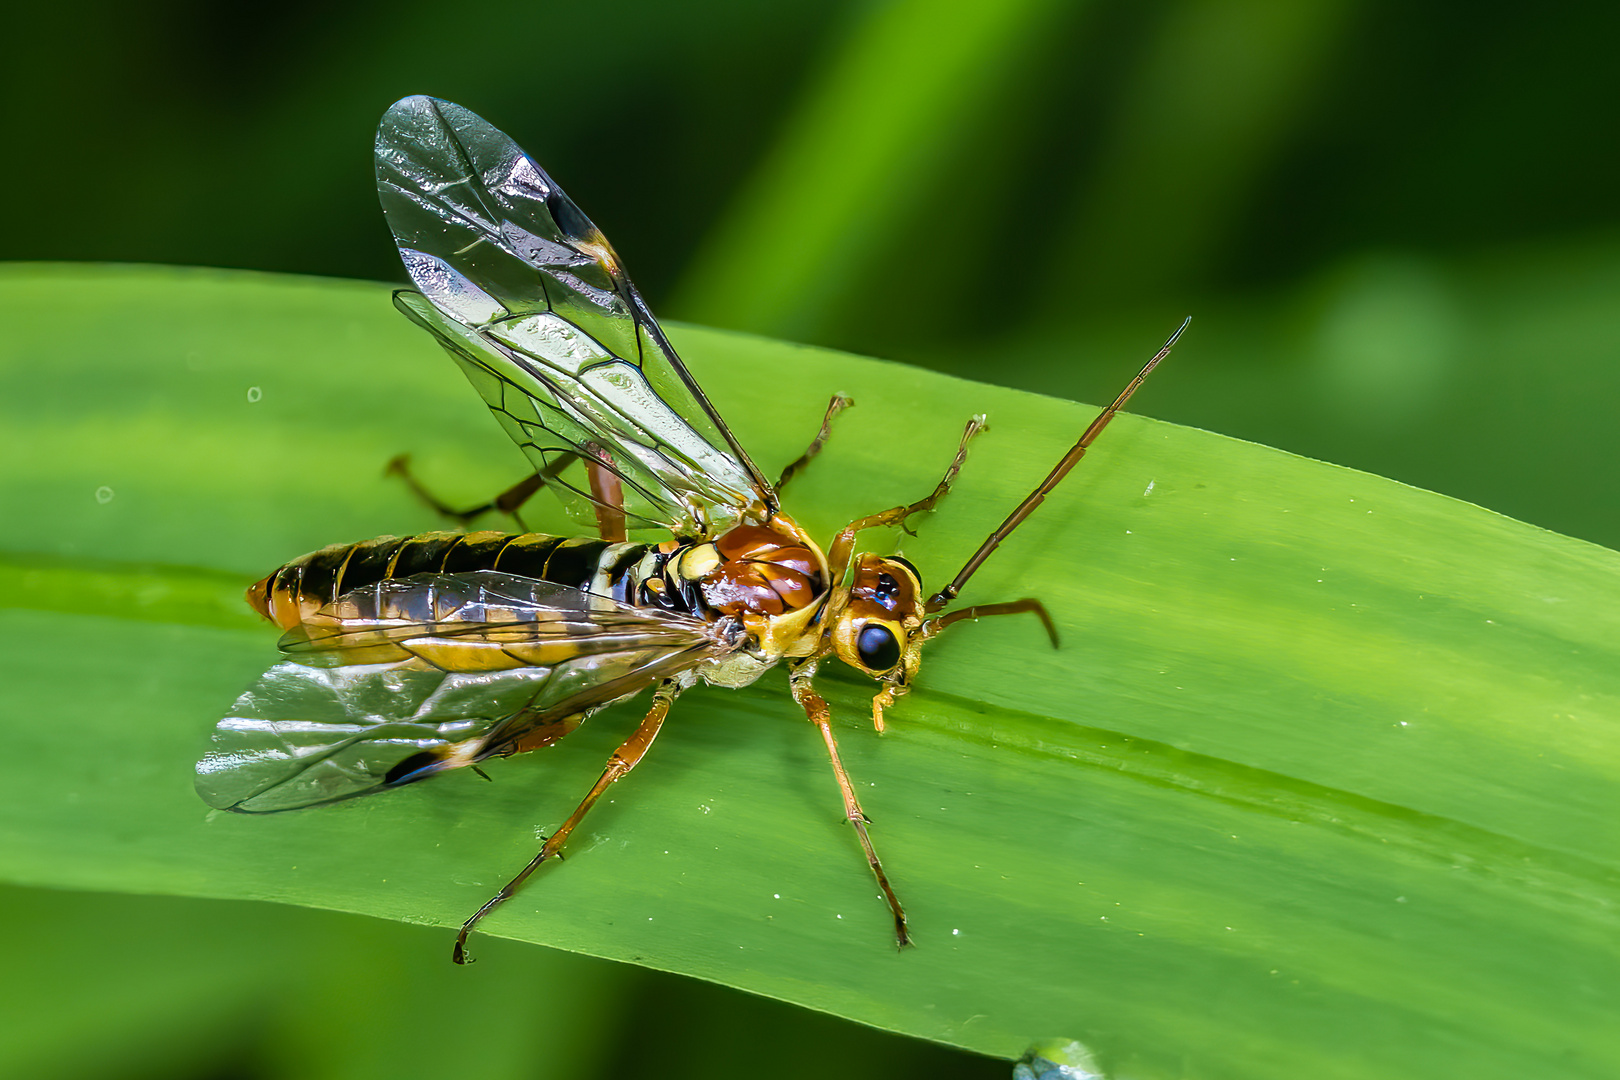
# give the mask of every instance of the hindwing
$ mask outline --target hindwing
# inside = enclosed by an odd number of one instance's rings
[[[247,812],[286,810],[364,794],[486,759],[550,744],[570,731],[591,712],[732,650],[723,630],[697,619],[640,608],[537,579],[485,571],[463,574],[426,574],[384,581],[346,593],[283,636],[282,649],[289,659],[272,667],[242,695],[215,729],[212,747],[197,765],[198,794],[215,807]]]

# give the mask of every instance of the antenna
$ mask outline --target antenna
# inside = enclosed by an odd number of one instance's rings
[[[969,579],[1003,541],[1031,514],[1082,458],[1091,444],[1156,367],[1169,353],[1192,320],[1188,317],[1113,402],[1094,419],[1077,442],[1056,465],[1042,483],[1013,510],[1005,520],[981,545],[951,582],[929,599],[926,608],[928,614],[936,613],[953,601]]]

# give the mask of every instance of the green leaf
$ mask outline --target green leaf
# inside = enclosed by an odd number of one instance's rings
[[[1001,619],[954,628],[927,651],[918,685],[880,738],[868,726],[869,681],[838,673],[821,680],[880,851],[913,919],[918,947],[898,954],[818,743],[774,673],[747,690],[699,689],[684,697],[653,753],[576,832],[568,864],[545,872],[487,924],[486,932],[685,973],[922,1037],[1011,1058],[1035,1038],[1078,1038],[1121,1076],[1597,1076],[1620,1068],[1616,793],[1620,745],[1620,555],[1388,481],[1186,428],[1127,416],[972,582],[967,602],[1039,596],[1054,610],[1065,644],[1054,653],[1032,619]],[[236,273],[139,268],[16,267],[1,274],[0,581],[6,757],[0,768],[0,876],[19,884],[278,901],[453,927],[532,856],[536,834],[563,819],[635,720],[635,705],[597,717],[553,750],[382,796],[268,819],[208,813],[191,791],[191,766],[223,708],[274,656],[274,633],[235,604],[248,580],[315,546],[438,524],[380,471],[402,450],[449,499],[473,502],[523,475],[523,464],[442,354],[391,310],[382,286]],[[1091,408],[824,351],[677,326],[675,342],[767,472],[801,450],[833,390],[856,396],[826,452],[788,491],[788,507],[817,534],[927,490],[947,461],[968,413],[990,414],[955,492],[903,547],[934,583],[950,574],[1091,419]]]

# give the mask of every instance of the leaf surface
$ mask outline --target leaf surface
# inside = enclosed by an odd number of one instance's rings
[[[971,583],[967,603],[1038,596],[1052,608],[1065,642],[1053,652],[1032,619],[956,626],[927,651],[918,685],[879,738],[867,721],[873,685],[849,674],[824,677],[842,748],[919,945],[897,954],[819,744],[774,673],[747,690],[699,689],[683,697],[652,754],[577,831],[567,864],[545,872],[486,925],[486,932],[690,974],[921,1037],[1011,1058],[1035,1038],[1080,1038],[1118,1075],[1267,1077],[1602,1076],[1620,1069],[1620,873],[1620,556],[1441,496],[1208,433],[1127,416]],[[17,266],[4,270],[0,299],[0,637],[6,658],[0,705],[10,750],[0,767],[0,877],[21,884],[285,902],[453,927],[517,870],[568,812],[636,721],[635,704],[598,716],[554,749],[386,795],[267,819],[208,812],[192,793],[191,768],[219,714],[275,658],[274,635],[237,600],[248,581],[315,546],[439,526],[381,468],[402,450],[449,500],[473,504],[522,476],[524,463],[438,348],[392,312],[385,287],[361,283],[159,268]],[[948,460],[967,414],[990,414],[954,494],[910,537],[871,535],[942,582],[1072,441],[1094,409],[826,351],[678,326],[671,337],[768,474],[801,451],[834,390],[856,397],[824,455],[787,489],[785,505],[817,534],[927,490]],[[1195,337],[1154,378],[1167,381],[1197,354]]]

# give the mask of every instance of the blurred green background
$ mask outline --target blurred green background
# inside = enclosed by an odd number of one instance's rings
[[[399,1],[385,5],[36,4],[8,14],[2,158],[10,187],[0,258],[166,262],[403,280],[371,187],[370,145],[376,117],[398,96],[426,92],[470,106],[531,150],[607,233],[661,315],[843,348],[1084,401],[1105,400],[1186,313],[1196,322],[1172,362],[1138,400],[1140,411],[1394,477],[1600,544],[1620,548],[1620,435],[1612,404],[1620,398],[1620,72],[1611,58],[1620,12],[1614,5],[1246,0],[653,3],[458,6]],[[12,952],[0,1004],[38,1018],[0,1054],[32,1075],[280,1076],[445,1073],[540,1076],[687,1075],[1006,1076],[1006,1065],[910,1043],[740,995],[591,961],[492,943],[474,980],[442,963],[442,941],[424,931],[308,912],[13,891],[0,894],[15,938],[49,932],[54,958]],[[70,1039],[88,1011],[105,1019],[95,1039]],[[463,1037],[424,1029],[421,1010]]]

